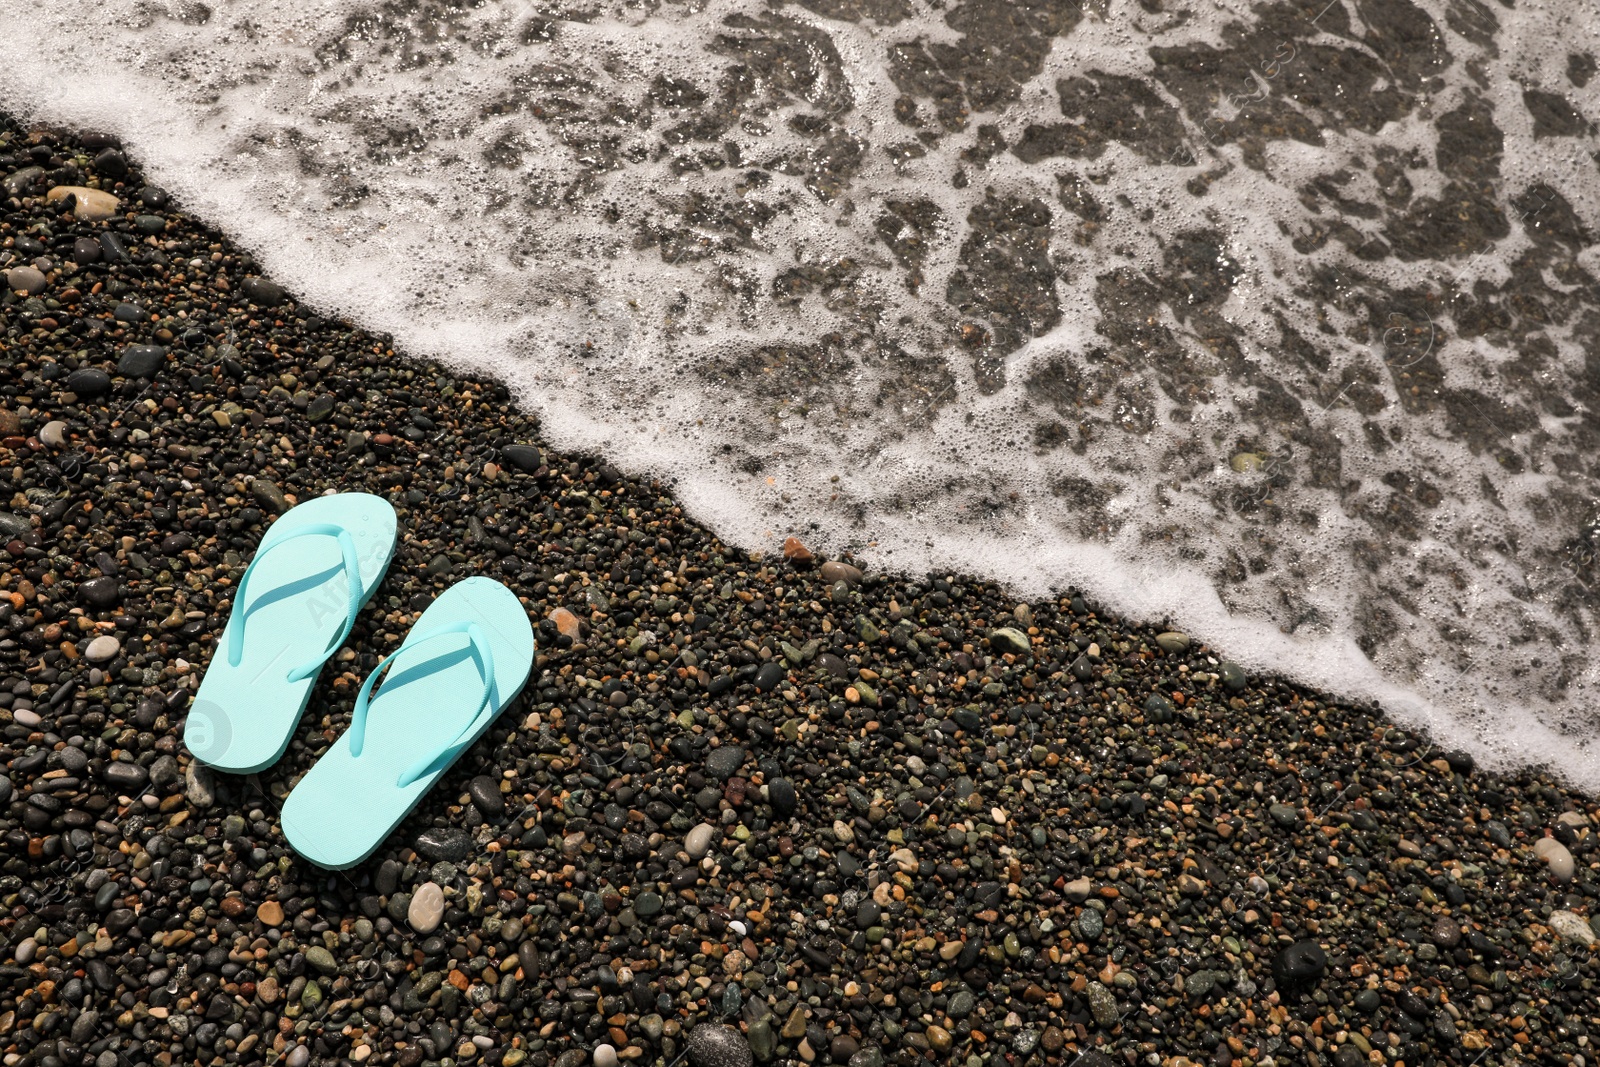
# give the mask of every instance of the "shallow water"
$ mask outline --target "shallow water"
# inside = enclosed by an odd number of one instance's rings
[[[392,332],[407,349],[503,374],[559,442],[671,477],[685,503],[735,543],[774,551],[787,534],[899,568],[977,571],[1012,581],[1022,595],[1074,583],[1121,611],[1186,627],[1245,663],[1385,706],[1492,763],[1546,761],[1588,789],[1600,788],[1594,637],[1600,542],[1600,251],[1600,18],[1578,4],[1381,0],[1199,5],[1134,2],[835,0],[554,5],[105,3],[96,10],[49,1],[0,15],[8,106],[35,118],[116,132],[159,180],[315,304]]]

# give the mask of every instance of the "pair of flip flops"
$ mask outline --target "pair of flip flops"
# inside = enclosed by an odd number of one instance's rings
[[[350,727],[292,790],[282,809],[282,827],[292,847],[324,869],[345,869],[365,860],[520,691],[530,673],[534,651],[533,631],[526,612],[508,587],[485,577],[472,577],[447,589],[426,609],[398,649],[372,672],[358,694]],[[286,512],[270,526],[236,588],[231,614],[186,720],[184,741],[196,758],[220,770],[249,774],[274,764],[287,748],[324,663],[347,640],[360,610],[380,583],[394,552],[398,523],[389,503],[366,493],[346,493],[312,499]]]

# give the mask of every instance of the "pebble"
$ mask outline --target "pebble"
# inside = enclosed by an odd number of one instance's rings
[[[415,838],[415,848],[418,853],[428,860],[461,863],[471,853],[472,843],[470,837],[462,829],[455,827],[439,827],[426,830]]]
[[[725,781],[737,773],[746,758],[744,749],[736,745],[725,744],[713,750],[707,758],[705,764],[707,773],[719,781]]]
[[[88,580],[80,584],[77,591],[79,599],[95,609],[104,610],[115,606],[123,599],[119,580],[109,576],[100,576]]]
[[[188,802],[196,808],[203,809],[210,807],[214,800],[214,779],[212,770],[197,760],[191,760],[186,769],[185,774],[186,783],[185,796]]]
[[[282,906],[277,901],[268,900],[259,905],[256,911],[257,918],[264,924],[270,927],[278,927],[284,920],[285,916]]]
[[[860,583],[863,577],[863,572],[854,566],[837,561],[826,561],[819,569],[819,575],[824,582],[831,583],[843,581],[850,586],[854,586]]]
[[[1190,646],[1190,639],[1187,634],[1177,631],[1167,631],[1156,634],[1154,640],[1158,647],[1170,654],[1181,654],[1187,652]]]
[[[38,437],[41,443],[52,448],[60,448],[66,444],[66,438],[67,424],[60,420],[52,420],[44,425],[38,432]]]
[[[143,788],[149,778],[145,769],[133,763],[118,760],[107,762],[102,774],[106,782],[115,788],[125,793],[131,794]]]
[[[1104,1029],[1111,1029],[1116,1025],[1120,1017],[1116,1000],[1110,989],[1098,981],[1089,981],[1086,992],[1092,1016],[1097,1025]]]
[[[443,917],[445,906],[443,890],[438,884],[430,881],[419,887],[410,902],[407,912],[407,922],[417,934],[426,936],[438,929]]]
[[[504,447],[501,451],[501,456],[504,461],[519,470],[530,473],[536,472],[543,464],[543,452],[537,446],[525,444],[515,444]]]
[[[684,839],[684,850],[693,861],[697,862],[708,854],[712,846],[716,829],[711,825],[702,823],[690,830]]]
[[[798,796],[793,784],[788,778],[778,777],[767,782],[767,795],[775,813],[784,818],[792,817],[798,809]]]
[[[473,804],[486,816],[494,817],[504,813],[505,802],[497,781],[487,776],[476,776],[468,782],[468,792]]]
[[[92,639],[85,648],[83,653],[85,658],[92,663],[105,663],[115,659],[121,652],[121,642],[115,637],[103,634]]]
[[[34,267],[23,266],[12,268],[6,271],[8,289],[23,292],[30,296],[35,296],[43,292],[47,285],[46,276]]]
[[[612,1045],[603,1043],[596,1046],[593,1052],[593,1061],[594,1067],[618,1067],[619,1061],[617,1051]]]
[[[1571,911],[1558,910],[1549,917],[1548,924],[1562,939],[1578,943],[1587,947],[1596,944],[1600,939],[1588,920]]]
[[[143,378],[153,376],[166,362],[168,351],[165,346],[146,344],[130,344],[124,348],[117,364],[118,373],[128,377]]]
[[[64,199],[69,195],[74,196],[76,200],[74,214],[78,219],[86,221],[96,221],[108,218],[117,213],[121,202],[113,195],[103,191],[80,186],[57,186],[47,191],[46,200],[52,202]]]
[[[559,633],[569,638],[576,643],[580,638],[580,621],[574,613],[563,607],[557,607],[551,612],[549,617],[556,627]]]
[[[1327,965],[1327,955],[1316,941],[1303,940],[1292,944],[1281,951],[1273,958],[1272,965],[1273,974],[1281,984],[1290,984],[1309,981],[1321,975]]]
[[[111,376],[96,368],[81,368],[70,373],[63,382],[67,391],[81,397],[94,397],[106,392],[111,388]]]
[[[695,1067],[752,1067],[753,1057],[751,1050],[742,1034],[734,1028],[723,1025],[703,1022],[696,1026],[688,1036],[686,1051],[691,1064]]]
[[[998,652],[1005,652],[1021,655],[1025,655],[1031,653],[1031,643],[1027,634],[1015,628],[1007,627],[1001,627],[990,632],[990,645]]]
[[[249,277],[243,281],[241,288],[246,298],[252,303],[262,307],[276,307],[284,301],[287,293],[282,286],[269,280],[258,277]]]
[[[1570,851],[1560,842],[1552,837],[1543,837],[1535,844],[1533,849],[1536,856],[1545,862],[1551,874],[1557,881],[1566,882],[1573,878],[1576,868],[1575,860]]]

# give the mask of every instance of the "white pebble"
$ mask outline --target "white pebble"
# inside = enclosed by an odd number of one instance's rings
[[[594,1050],[593,1057],[594,1067],[617,1067],[619,1060],[616,1049],[611,1044],[599,1044]]]
[[[714,829],[711,825],[702,823],[690,830],[684,841],[684,849],[691,859],[697,862],[709,853],[713,840]]]
[[[1600,940],[1587,920],[1571,911],[1561,910],[1553,913],[1548,921],[1549,927],[1565,940],[1576,942],[1585,946],[1591,946]]]
[[[739,920],[733,920],[728,923],[730,929],[736,936],[743,937],[747,935],[748,929],[745,923]]]
[[[41,443],[52,448],[61,448],[66,442],[66,436],[67,424],[59,419],[48,422],[39,430],[38,437]]]
[[[42,719],[36,712],[27,709],[13,711],[13,718],[16,723],[25,727],[32,728],[42,725]]]
[[[19,943],[15,951],[15,959],[18,964],[26,964],[32,961],[37,951],[37,943],[31,936]]]
[[[118,639],[109,635],[101,635],[90,641],[84,652],[85,658],[92,663],[104,663],[115,659],[120,652],[121,646]]]
[[[1547,837],[1539,840],[1534,846],[1533,853],[1547,864],[1552,874],[1558,881],[1565,882],[1571,880],[1575,872],[1575,861],[1569,850],[1554,837]]]
[[[419,888],[410,903],[407,913],[407,921],[416,933],[424,935],[431,934],[441,923],[444,911],[444,899],[442,887],[429,881]]]

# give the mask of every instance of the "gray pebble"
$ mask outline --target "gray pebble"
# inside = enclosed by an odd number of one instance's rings
[[[693,861],[697,862],[709,853],[713,842],[715,828],[708,824],[702,823],[690,830],[684,840],[684,850]]]
[[[687,1054],[693,1067],[752,1067],[753,1055],[742,1034],[732,1027],[717,1024],[701,1023],[690,1033],[687,1042]]]
[[[45,275],[35,268],[27,266],[22,266],[9,269],[6,273],[8,289],[24,291],[28,296],[36,296],[46,288],[47,282]]]

